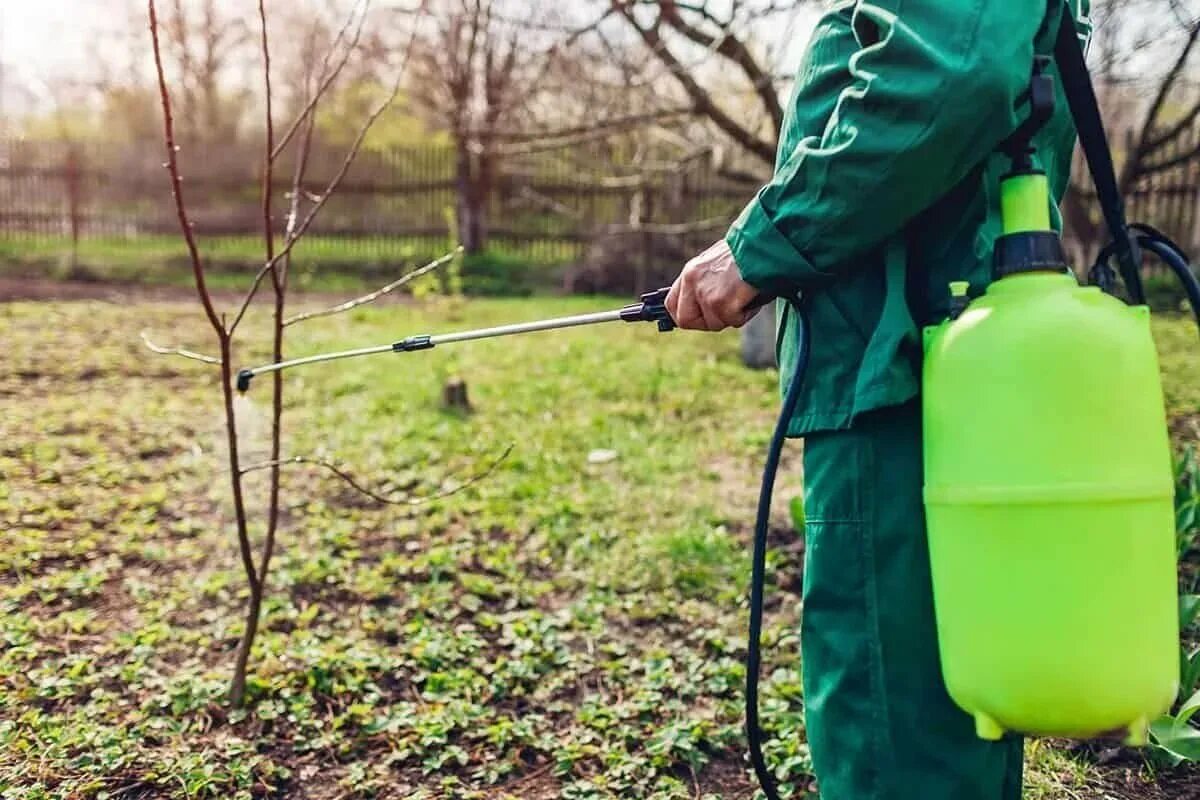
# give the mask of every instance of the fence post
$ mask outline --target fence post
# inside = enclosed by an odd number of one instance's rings
[[[654,195],[650,188],[648,181],[644,179],[640,192],[642,200],[640,204],[639,225],[642,229],[641,237],[642,253],[641,264],[637,274],[636,281],[635,294],[641,294],[648,291],[648,279],[654,268],[654,237],[648,227],[653,219],[654,209]]]
[[[1195,253],[1200,246],[1200,180],[1198,180],[1195,185],[1191,198],[1192,208],[1192,222],[1190,234],[1189,252]]]
[[[68,218],[71,240],[71,266],[73,270],[78,264],[79,241],[82,225],[82,169],[81,158],[77,144],[68,142],[67,146],[64,176],[68,206]]]

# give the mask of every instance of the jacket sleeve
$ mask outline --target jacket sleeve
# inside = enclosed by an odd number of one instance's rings
[[[801,139],[791,152],[780,154],[774,178],[758,192],[726,236],[745,281],[761,289],[776,290],[782,286],[804,289],[821,284],[852,268],[856,259],[877,246],[950,189],[985,158],[1019,123],[1018,100],[1028,87],[1034,55],[1034,41],[1048,11],[1044,0],[865,0],[856,5],[851,23],[858,50],[849,58],[849,76],[821,133]],[[805,102],[802,86],[793,102]]]

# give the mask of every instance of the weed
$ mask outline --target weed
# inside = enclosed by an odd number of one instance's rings
[[[0,308],[6,368],[0,372],[0,528],[0,794],[22,800],[78,796],[261,797],[313,796],[448,797],[707,798],[750,796],[742,723],[747,524],[753,512],[763,440],[776,412],[775,376],[739,366],[736,334],[704,337],[625,326],[531,336],[291,372],[288,416],[298,453],[316,448],[387,480],[390,488],[429,496],[445,488],[440,476],[472,474],[513,443],[513,453],[489,479],[419,508],[379,508],[345,492],[323,473],[287,472],[285,523],[244,710],[231,710],[222,698],[244,590],[228,535],[211,373],[207,365],[158,361],[141,354],[138,330],[168,330],[181,347],[204,342],[204,321],[189,305],[88,303],[8,304]],[[292,356],[430,332],[609,307],[621,299],[466,300],[456,322],[416,305],[374,308],[296,329]],[[780,584],[781,610],[768,617],[763,709],[772,765],[798,798],[811,782],[800,689],[795,586]],[[1032,798],[1085,798],[1091,768],[1047,743],[1037,743],[1030,776]],[[476,414],[454,418],[440,412],[440,369],[450,358],[469,383]],[[781,496],[799,494],[795,461],[781,474]],[[1185,393],[1173,395],[1173,413],[1196,413]],[[1156,322],[1169,343],[1186,322]],[[1187,390],[1187,371],[1170,373],[1167,384]],[[605,464],[588,462],[596,448],[617,453]],[[250,347],[237,360],[256,363],[265,353]],[[1164,348],[1164,365],[1192,363]]]

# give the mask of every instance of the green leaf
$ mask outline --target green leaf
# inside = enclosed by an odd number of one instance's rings
[[[1191,652],[1182,647],[1180,653],[1181,658],[1180,673],[1180,695],[1190,695],[1197,689],[1200,682],[1200,648]]]
[[[1179,601],[1180,625],[1180,629],[1186,629],[1193,624],[1200,613],[1200,594],[1188,594],[1180,596]]]
[[[1180,708],[1175,715],[1176,724],[1186,724],[1190,719],[1200,708],[1200,691],[1196,691]]]
[[[1151,738],[1155,745],[1180,761],[1196,762],[1200,760],[1200,730],[1185,723],[1181,725],[1175,717],[1163,716],[1154,721],[1150,727]]]
[[[319,612],[321,607],[319,603],[313,602],[306,607],[297,615],[296,624],[297,627],[307,627],[315,618]]]
[[[805,514],[804,499],[803,495],[799,495],[791,499],[789,506],[790,515],[793,527],[797,532],[803,532],[805,524]]]

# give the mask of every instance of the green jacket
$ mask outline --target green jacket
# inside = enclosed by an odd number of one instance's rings
[[[1051,55],[1062,11],[1061,0],[862,0],[837,4],[821,18],[804,57],[783,126],[774,177],[744,210],[726,236],[745,281],[761,289],[799,288],[812,327],[811,361],[790,435],[849,427],[858,414],[912,399],[920,386],[920,328],[946,316],[949,281],[968,280],[974,297],[990,282],[992,243],[1000,233],[999,180],[1009,165],[995,149],[1028,114],[1025,99],[1035,54]],[[1038,162],[1048,173],[1056,202],[1068,183],[1075,133],[1060,86],[1056,115],[1037,138]],[[780,362],[782,383],[790,381],[797,353],[798,325],[781,303]],[[1090,35],[1089,0],[1070,0],[1081,37]],[[1051,216],[1057,229],[1062,223],[1056,206]]]

